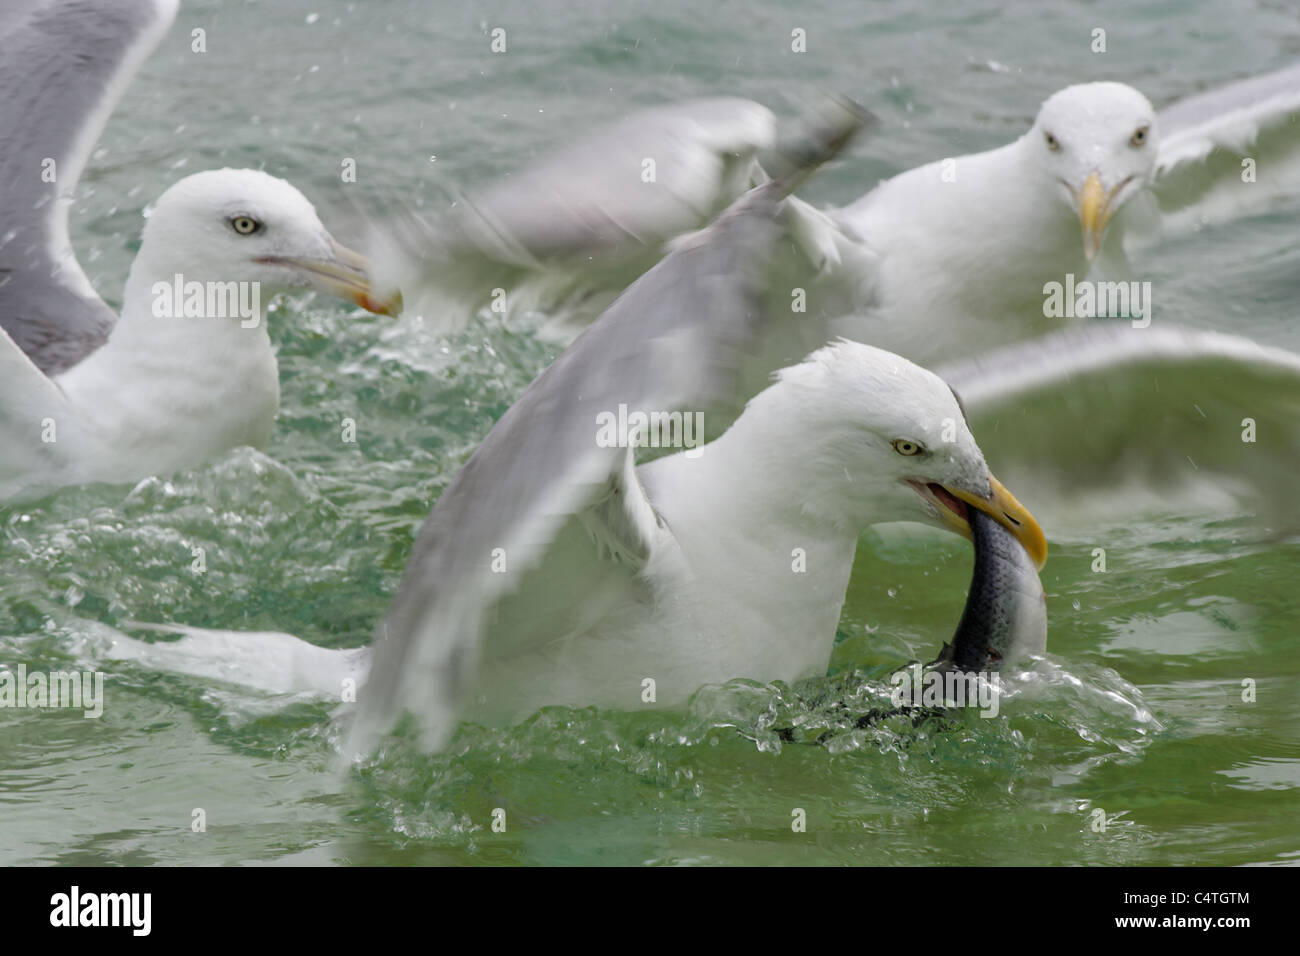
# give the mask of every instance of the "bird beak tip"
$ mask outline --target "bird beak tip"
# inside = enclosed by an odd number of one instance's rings
[[[967,502],[984,511],[1008,529],[1016,538],[1039,570],[1045,565],[1048,555],[1048,546],[1045,534],[1037,520],[995,476],[989,474],[991,494],[987,501],[980,501],[972,497],[966,497]]]
[[[386,297],[376,298],[368,293],[364,293],[358,296],[355,301],[362,308],[374,314],[389,316],[399,316],[403,310],[403,304],[401,292],[395,292]]]
[[[285,257],[261,260],[291,267],[299,271],[317,289],[353,303],[374,314],[393,316],[402,313],[403,303],[400,291],[378,292],[372,282],[373,271],[369,259],[349,248],[331,240],[332,256],[326,259]]]

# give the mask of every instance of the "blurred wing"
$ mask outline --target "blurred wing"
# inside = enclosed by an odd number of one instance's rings
[[[1300,505],[1295,486],[1300,468],[1300,356],[1234,336],[1169,327],[1135,329],[1123,323],[1099,322],[936,368],[963,399],[972,429],[993,471],[1039,510],[1061,509],[1089,492],[1104,492],[1111,507],[1120,499],[1115,491],[1134,496],[1128,506],[1139,508],[1182,494],[1236,501],[1290,530],[1300,527]]]
[[[459,708],[476,674],[482,636],[490,616],[499,612],[523,631],[505,640],[526,643],[534,632],[556,634],[525,622],[527,614],[501,602],[512,593],[544,595],[537,606],[549,626],[566,614],[565,628],[582,626],[610,600],[632,598],[636,575],[656,541],[668,539],[639,485],[628,449],[598,444],[599,415],[617,414],[620,405],[647,411],[699,409],[728,399],[765,323],[766,265],[782,232],[778,209],[798,177],[793,176],[753,189],[703,231],[678,242],[672,252],[636,282],[534,381],[502,418],[439,499],[417,541],[393,607],[381,634],[354,741],[354,751],[364,751],[407,709],[418,716],[424,746],[439,747],[453,730]],[[806,161],[813,168],[842,145],[841,139]],[[589,585],[594,595],[589,604],[581,597]]]
[[[1300,194],[1300,64],[1181,100],[1158,114],[1159,143],[1153,188],[1165,233],[1265,211],[1279,196]]]
[[[75,258],[68,235],[67,210],[80,176],[110,113],[142,61],[155,48],[176,14],[176,0],[122,0],[99,4],[78,0],[7,0],[0,18],[0,235],[0,325],[45,373],[52,375],[71,367],[104,342],[117,315],[97,296]]]
[[[757,154],[775,141],[775,118],[764,106],[742,99],[708,99],[643,110],[558,148],[486,189],[460,198],[446,220],[426,220],[406,211],[377,237],[375,261],[392,264],[393,275],[379,274],[379,282],[400,287],[408,307],[450,328],[463,323],[490,301],[494,287],[511,293],[524,279],[546,269],[556,273],[577,270],[578,274],[553,276],[552,285],[594,283],[620,289],[656,261],[666,240],[702,226],[755,183]],[[522,309],[538,305],[521,293]]]
[[[591,251],[607,254],[627,246],[653,246],[684,231],[699,227],[750,187],[756,155],[775,141],[775,118],[764,106],[742,99],[708,99],[643,110],[560,149],[470,199],[461,227],[468,241],[508,262],[530,262]]]
[[[739,370],[737,385],[730,398],[706,409],[706,432],[710,441],[729,428],[751,398],[772,383],[772,373],[803,360],[812,352],[838,337],[860,338],[855,329],[847,330],[856,316],[878,303],[877,286],[880,264],[878,254],[832,213],[818,210],[792,195],[779,207],[780,239],[768,260],[763,308],[771,318],[753,355],[747,356]]]

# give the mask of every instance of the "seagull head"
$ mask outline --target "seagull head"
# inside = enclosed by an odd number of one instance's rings
[[[397,300],[372,295],[370,261],[335,240],[321,222],[312,204],[290,183],[258,170],[218,169],[191,175],[171,186],[149,211],[139,257],[153,263],[158,279],[171,280],[171,271],[201,281],[258,282],[267,294],[311,287],[338,296],[378,314],[394,314],[401,309]]]
[[[783,393],[790,431],[804,447],[800,487],[807,512],[823,511],[828,518],[840,515],[862,526],[889,521],[916,521],[936,525],[971,539],[970,508],[985,512],[1012,533],[1039,567],[1046,561],[1047,545],[1042,529],[1029,511],[992,475],[971,432],[956,394],[941,378],[895,354],[843,339],[811,354],[803,363],[781,371],[779,383],[768,392]]]
[[[1114,214],[1132,197],[1151,181],[1156,161],[1156,113],[1149,101],[1139,91],[1120,83],[1098,82],[1071,86],[1057,92],[1044,102],[1032,128],[1022,141],[1025,148],[1037,154],[1036,162],[1056,182],[1061,198],[1080,219],[1085,254],[1089,261],[1097,254]]]

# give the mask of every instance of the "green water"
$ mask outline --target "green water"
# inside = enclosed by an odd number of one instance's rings
[[[1244,864],[1300,861],[1300,705],[1296,589],[1300,542],[1262,538],[1247,516],[1189,512],[1048,526],[1049,651],[991,720],[886,721],[858,730],[851,716],[887,702],[891,668],[934,651],[956,624],[970,570],[969,546],[957,538],[869,539],[859,556],[831,676],[789,689],[740,683],[703,690],[683,712],[627,713],[548,709],[508,731],[464,727],[447,754],[426,758],[398,738],[364,766],[341,772],[329,706],[126,665],[96,664],[105,626],[131,619],[289,632],[329,648],[363,646],[389,603],[418,527],[443,486],[553,351],[524,332],[485,320],[444,341],[409,321],[362,317],[324,298],[284,301],[269,318],[281,365],[283,408],[271,446],[131,487],[73,487],[26,506],[1,508],[0,662],[42,670],[105,666],[110,701],[99,721],[71,712],[0,711],[0,863],[995,863]],[[706,93],[741,93],[787,113],[819,86],[848,92],[880,114],[883,131],[810,185],[811,199],[844,203],[887,174],[927,160],[1002,143],[1021,132],[1046,94],[1070,82],[1109,77],[1134,83],[1159,104],[1203,85],[1289,63],[1300,46],[1300,18],[1285,6],[1219,2],[1070,5],[818,2],[795,14],[780,3],[470,4],[329,0],[247,3],[188,3],[164,47],[148,62],[105,132],[73,211],[73,239],[96,288],[116,303],[138,239],[141,209],[180,175],[215,166],[262,166],[299,184],[345,241],[351,197],[338,180],[342,157],[356,158],[362,187],[397,194],[481,182],[573,128],[646,104]],[[1300,349],[1295,206],[1149,251],[1139,261],[1163,291],[1163,316]],[[509,54],[489,56],[487,29],[506,27]],[[789,53],[792,28],[808,30],[809,54]],[[1090,31],[1107,28],[1109,53],[1090,53]],[[190,29],[206,29],[208,53],[189,53]],[[338,440],[343,417],[357,420],[358,444]],[[190,572],[194,546],[206,550],[207,573]],[[1107,548],[1107,573],[1092,572],[1095,546]],[[190,832],[193,809],[206,811],[206,833]],[[506,810],[506,833],[491,830],[493,809]],[[1256,681],[1256,701],[1242,701],[1242,679]],[[806,812],[807,832],[791,831],[795,808]]]

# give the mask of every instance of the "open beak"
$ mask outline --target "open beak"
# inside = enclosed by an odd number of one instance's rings
[[[1116,209],[1113,201],[1130,179],[1121,180],[1108,194],[1103,187],[1098,171],[1094,170],[1088,176],[1081,190],[1076,193],[1078,213],[1082,227],[1082,235],[1086,257],[1090,263],[1098,252],[1108,226]]]
[[[385,315],[398,315],[402,309],[401,295],[396,292],[385,298],[375,297],[370,280],[371,264],[366,257],[332,240],[332,258],[320,259],[289,257],[264,257],[257,261],[292,267],[302,272],[315,288],[354,303],[370,312]]]
[[[990,496],[985,498],[962,489],[931,483],[923,485],[919,482],[913,482],[914,487],[928,500],[937,505],[940,517],[949,528],[969,539],[973,538],[966,510],[967,506],[979,509],[1007,528],[1020,543],[1040,570],[1047,559],[1047,544],[1044,533],[1036,520],[1000,482],[990,474],[989,479],[991,490]]]

